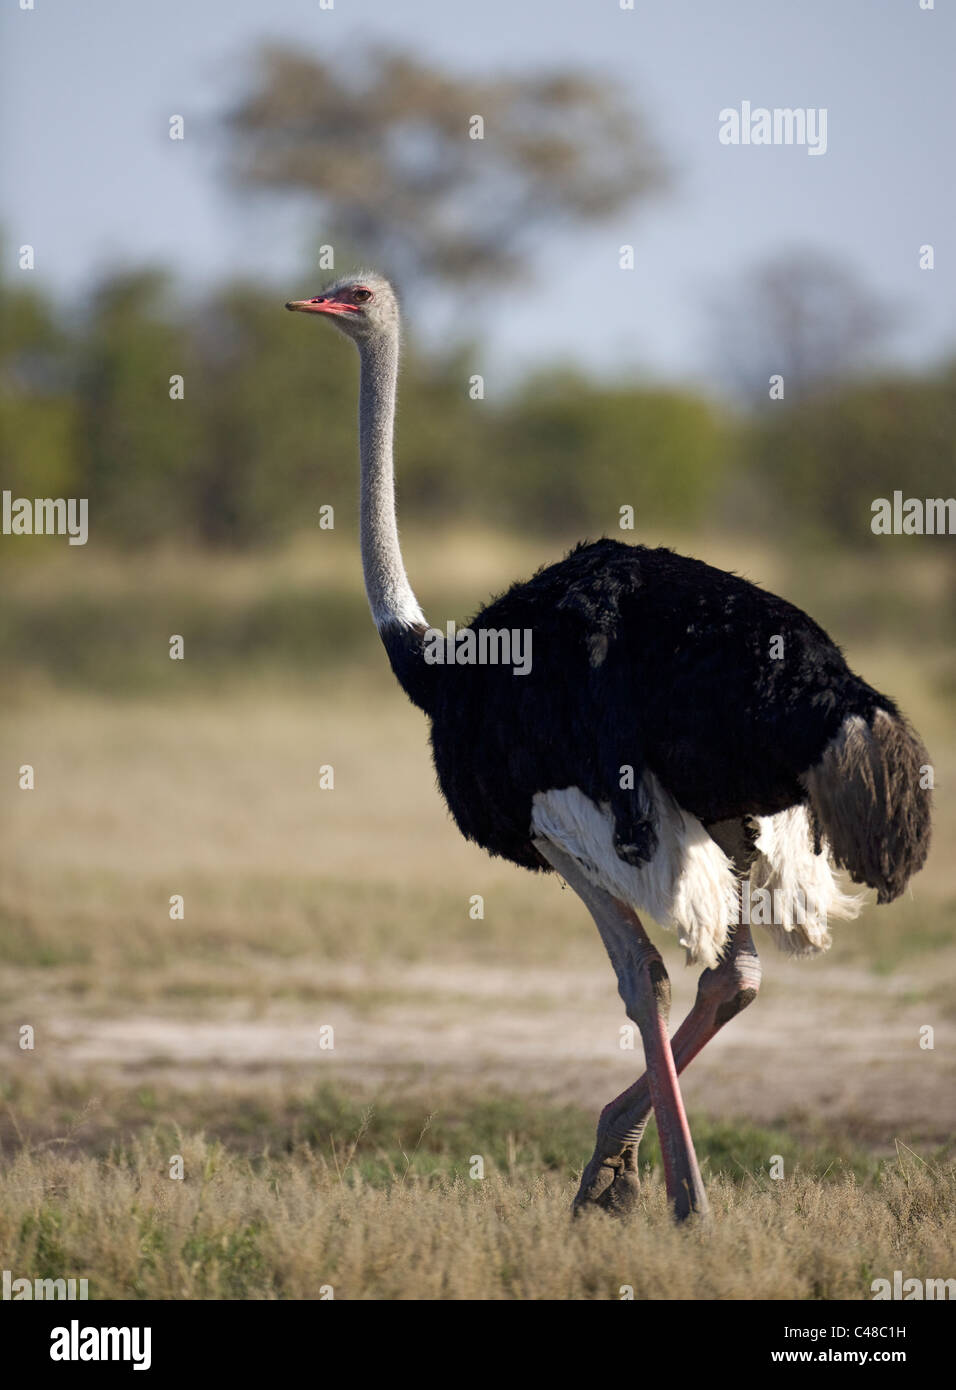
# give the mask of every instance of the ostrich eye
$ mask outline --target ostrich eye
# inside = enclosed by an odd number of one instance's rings
[[[363,303],[369,301],[372,297],[372,292],[366,288],[358,288],[353,291],[353,297],[355,301]]]

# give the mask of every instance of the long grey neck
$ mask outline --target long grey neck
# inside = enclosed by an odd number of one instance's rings
[[[406,575],[401,554],[396,520],[393,455],[393,432],[398,362],[397,336],[360,342],[360,436],[361,482],[360,517],[361,547],[365,585],[371,612],[379,630],[425,626],[425,620]]]

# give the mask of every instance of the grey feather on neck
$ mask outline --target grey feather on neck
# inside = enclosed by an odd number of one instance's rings
[[[393,433],[398,363],[397,334],[360,342],[360,442],[361,476],[360,520],[362,564],[368,601],[378,629],[426,626],[425,619],[408,580],[401,555],[396,518],[393,449]]]

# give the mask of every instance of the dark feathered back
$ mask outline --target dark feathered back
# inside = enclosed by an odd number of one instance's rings
[[[859,715],[868,725],[878,707],[897,714],[893,703],[856,677],[829,636],[800,609],[740,578],[674,552],[604,540],[581,546],[490,604],[473,619],[472,628],[530,629],[533,640],[533,670],[521,677],[502,665],[433,667],[422,700],[432,717],[434,757],[440,785],[461,832],[489,850],[529,867],[543,866],[530,839],[531,803],[535,792],[575,786],[596,803],[609,803],[615,815],[618,855],[634,864],[645,863],[657,844],[639,792],[640,773],[648,767],[683,806],[705,824],[778,812],[807,798],[800,776],[819,761],[847,716]]]

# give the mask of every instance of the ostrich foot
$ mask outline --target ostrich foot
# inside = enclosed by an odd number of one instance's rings
[[[637,1146],[627,1149],[617,1158],[592,1158],[585,1169],[572,1208],[573,1215],[577,1217],[590,1210],[599,1209],[612,1216],[620,1218],[630,1215],[638,1207],[640,1199],[640,1184],[637,1166]]]

